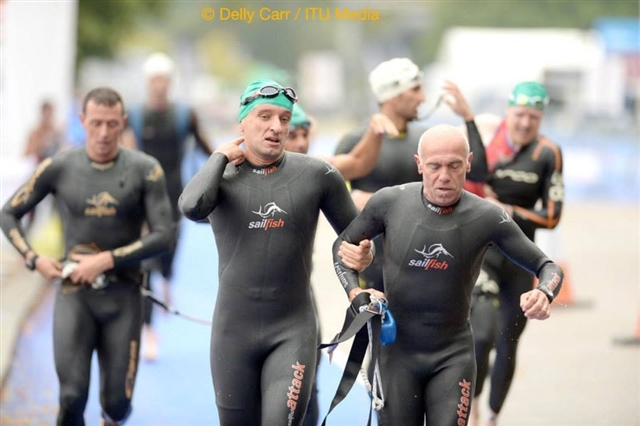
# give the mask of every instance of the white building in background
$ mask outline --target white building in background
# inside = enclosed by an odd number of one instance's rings
[[[73,88],[77,19],[77,1],[57,2],[21,2],[16,0],[2,1],[0,50],[1,54],[0,85],[0,202],[3,203],[27,177],[33,171],[33,164],[22,157],[29,131],[39,121],[41,104],[46,99],[54,103],[56,120],[62,125],[66,117]]]
[[[607,55],[603,41],[597,32],[572,29],[506,29],[453,27],[445,34],[435,63],[427,72],[427,93],[436,93],[444,79],[454,80],[461,88],[477,111],[501,113],[504,109],[508,93],[516,83],[526,80],[536,80],[542,82],[548,87],[552,100],[557,108],[558,116],[568,127],[576,126],[585,115],[618,116],[624,112],[625,84],[625,71],[623,62]]]
[[[0,111],[2,115],[2,124],[0,132],[1,159],[22,155],[29,129],[39,120],[41,102],[46,99],[53,101],[57,120],[61,122],[65,119],[73,92],[74,70],[76,47],[77,17],[77,1],[53,2],[27,2],[15,0],[2,1],[0,49],[2,53],[0,76]]]

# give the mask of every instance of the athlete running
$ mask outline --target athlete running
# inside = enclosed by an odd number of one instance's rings
[[[362,209],[374,192],[382,188],[420,180],[420,175],[416,172],[413,157],[417,150],[419,138],[426,129],[426,125],[418,123],[418,108],[426,100],[422,86],[423,74],[415,63],[406,58],[394,58],[378,65],[369,75],[370,86],[379,104],[379,115],[387,117],[395,128],[396,132],[379,133],[382,137],[379,159],[372,171],[363,177],[351,180],[352,197],[358,209]],[[482,143],[474,122],[473,114],[466,101],[454,83],[447,82],[442,87],[443,99],[456,114],[464,119],[468,131],[472,152],[477,152],[483,158],[485,152],[481,148]],[[376,258],[370,267],[361,273],[366,288],[382,289],[382,255],[383,246],[376,239]],[[336,154],[350,153],[366,133],[366,128],[359,128],[345,136],[336,149]],[[477,175],[477,180],[486,176],[486,166],[484,172],[478,167],[471,176]]]
[[[131,411],[131,402],[137,370],[142,313],[140,261],[167,250],[172,243],[171,226],[171,210],[162,168],[156,160],[145,154],[119,147],[119,140],[125,125],[124,105],[118,93],[108,88],[98,88],[89,92],[84,99],[81,120],[87,133],[86,146],[58,154],[43,161],[27,183],[23,185],[3,207],[1,215],[2,230],[12,244],[23,256],[29,269],[36,270],[48,280],[63,278],[56,295],[53,332],[55,364],[60,386],[58,425],[84,425],[83,415],[88,397],[92,354],[96,351],[100,367],[100,399],[104,422],[108,425],[124,424]],[[58,203],[63,225],[66,263],[35,253],[26,239],[19,220],[48,194],[53,194]],[[149,224],[149,233],[141,238],[142,224]]]
[[[268,79],[250,83],[240,98],[239,129],[243,136],[220,147],[187,185],[180,199],[180,208],[186,217],[194,221],[210,220],[219,252],[219,290],[213,317],[211,344],[211,371],[221,425],[301,425],[307,408],[317,365],[317,322],[310,290],[310,277],[313,247],[318,218],[321,211],[337,232],[341,232],[357,214],[342,177],[329,163],[297,153],[284,152],[292,109],[297,97],[294,91]],[[362,269],[371,261],[370,243],[366,241],[359,245],[347,247],[341,252],[350,266]]]
[[[500,123],[486,150],[489,174],[485,181],[467,183],[468,187],[504,209],[530,240],[534,241],[536,228],[554,229],[559,222],[563,205],[564,191],[562,175],[562,153],[557,145],[538,133],[549,98],[545,86],[535,82],[524,82],[515,86],[510,96],[505,120]],[[487,426],[495,426],[511,385],[515,370],[518,344],[527,322],[518,305],[518,296],[533,287],[533,277],[526,271],[514,264],[498,250],[492,248],[486,255],[481,274],[474,292],[471,321],[474,331],[476,357],[478,368],[478,383],[476,389],[476,396],[480,395],[489,369],[490,352],[495,346],[496,354],[492,371]],[[493,311],[499,305],[499,318],[497,331]],[[473,408],[473,419],[479,421],[480,413],[476,404]]]
[[[187,144],[189,136],[193,136],[196,148],[208,156],[213,153],[200,127],[195,112],[183,103],[171,102],[169,95],[170,86],[175,76],[175,63],[165,53],[153,53],[144,62],[144,74],[147,85],[147,98],[145,103],[131,109],[128,113],[128,121],[131,131],[124,134],[131,137],[126,137],[124,145],[141,150],[157,159],[165,171],[167,186],[171,204],[175,233],[175,241],[178,242],[181,216],[178,206],[178,200],[183,188],[183,160],[188,149]],[[164,302],[170,303],[170,285],[173,274],[173,265],[177,247],[175,246],[164,254],[143,263],[144,269],[150,272],[158,271],[161,277]],[[143,358],[150,362],[158,358],[158,339],[152,323],[153,304],[149,299],[145,299],[145,309],[143,333]],[[150,286],[152,276],[149,276],[146,284]]]
[[[550,316],[549,304],[561,289],[562,270],[531,242],[503,209],[463,190],[465,175],[470,169],[471,157],[468,142],[462,133],[451,125],[438,125],[425,132],[421,138],[418,153],[415,158],[422,181],[383,189],[377,192],[369,201],[362,212],[339,237],[334,244],[334,262],[336,272],[351,300],[360,292],[357,273],[341,261],[337,251],[347,242],[354,244],[382,234],[384,243],[384,281],[389,310],[394,314],[397,325],[397,337],[394,344],[380,347],[380,370],[385,401],[380,416],[380,425],[467,425],[474,390],[476,372],[471,326],[469,321],[471,294],[488,246],[494,245],[525,269],[539,277],[540,287],[520,294],[520,309],[527,318],[544,320]]]
[[[375,114],[371,121],[370,128],[362,139],[351,152],[323,159],[332,164],[346,179],[356,178],[367,174],[375,165],[380,150],[382,138],[386,132],[397,134],[392,122],[380,114]],[[289,134],[285,144],[285,151],[307,154],[310,145],[313,122],[297,102],[293,107],[291,118],[289,124]],[[314,426],[318,424],[319,413],[317,383],[317,379],[313,385],[311,398],[303,426]],[[318,326],[318,344],[321,344],[321,330]],[[322,353],[318,352],[318,361],[316,372],[321,358]],[[314,303],[314,308],[317,316],[317,311],[314,297],[311,298]]]

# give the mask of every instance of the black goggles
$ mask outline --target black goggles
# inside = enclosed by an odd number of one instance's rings
[[[256,93],[246,98],[241,102],[241,106],[245,106],[260,97],[267,98],[273,98],[278,96],[282,92],[288,100],[289,99],[292,103],[296,103],[298,99],[296,92],[292,88],[288,87],[279,87],[271,85],[261,87]]]

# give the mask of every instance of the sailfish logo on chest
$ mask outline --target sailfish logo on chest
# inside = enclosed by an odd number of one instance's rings
[[[94,195],[89,199],[86,200],[87,204],[91,205],[91,207],[85,207],[85,216],[97,216],[95,217],[114,216],[117,211],[115,206],[119,204],[117,200],[110,194],[106,190],[96,195]]]
[[[444,247],[440,242],[429,246],[428,251],[425,244],[421,250],[414,249],[414,251],[423,255],[423,259],[413,259],[409,261],[408,266],[424,268],[422,269],[426,270],[430,269],[447,270],[449,265],[446,259],[440,260],[440,256],[448,256],[454,258]]]
[[[288,213],[274,203],[276,202],[270,202],[265,205],[260,207],[258,211],[252,211],[252,213],[259,215],[263,220],[250,222],[248,226],[249,229],[261,229],[265,231],[275,228],[284,228],[285,222],[283,218],[275,219],[275,215],[285,215]]]

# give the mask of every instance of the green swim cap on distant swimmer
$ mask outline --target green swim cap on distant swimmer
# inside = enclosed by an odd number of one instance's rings
[[[296,103],[293,107],[292,114],[290,122],[290,130],[294,130],[299,127],[310,128],[311,122],[303,109]]]
[[[516,85],[513,89],[510,95],[508,104],[511,106],[522,106],[544,110],[549,101],[547,90],[542,84],[535,82],[523,82]]]
[[[242,121],[249,113],[252,109],[261,104],[269,104],[282,107],[291,111],[297,98],[295,92],[290,88],[284,88],[278,83],[272,80],[263,79],[254,81],[248,85],[240,97],[240,106],[238,116],[238,122]],[[278,91],[276,95],[270,93]],[[266,95],[260,94],[267,91]]]

